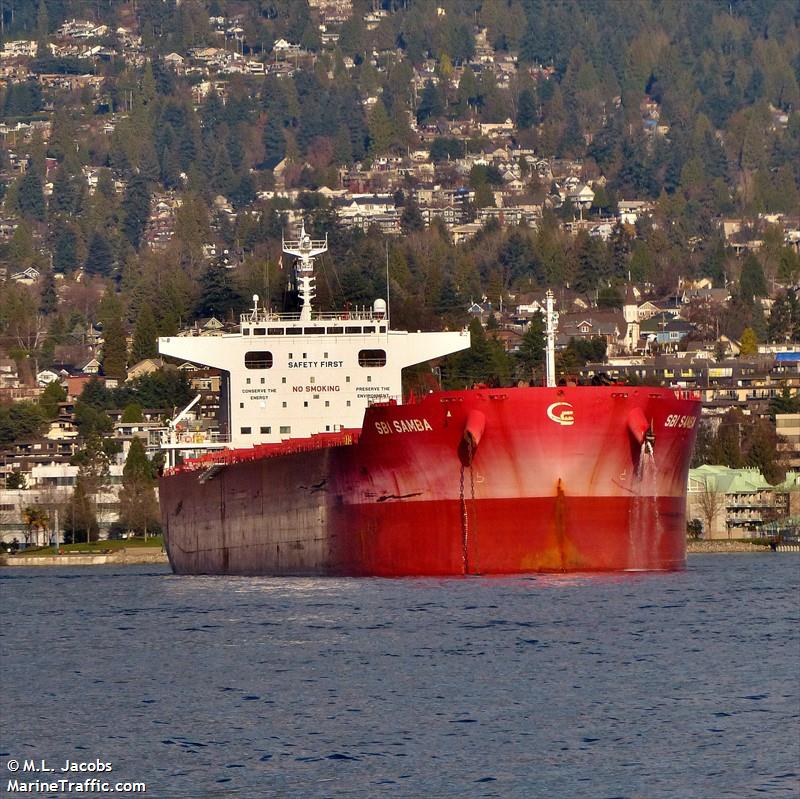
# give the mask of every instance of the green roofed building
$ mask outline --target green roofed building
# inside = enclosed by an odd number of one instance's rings
[[[800,510],[800,473],[788,472],[783,483],[773,486],[766,481],[758,469],[752,468],[733,469],[725,466],[704,465],[690,470],[687,500],[687,519],[697,518],[703,522],[703,538],[707,539],[759,537],[763,526],[778,520],[797,515]]]

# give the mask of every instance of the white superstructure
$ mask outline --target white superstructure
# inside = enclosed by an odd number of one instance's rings
[[[365,409],[372,402],[402,399],[401,370],[405,367],[469,348],[469,332],[412,333],[390,330],[386,302],[378,298],[372,308],[333,313],[314,312],[311,305],[314,294],[313,259],[327,250],[327,240],[312,240],[303,226],[299,240],[283,242],[284,252],[296,256],[295,277],[302,304],[300,313],[275,313],[258,305],[257,295],[252,310],[240,317],[240,333],[209,337],[171,337],[159,339],[159,353],[219,369],[223,372],[220,406],[222,432],[230,437],[230,447],[244,447],[361,426]]]

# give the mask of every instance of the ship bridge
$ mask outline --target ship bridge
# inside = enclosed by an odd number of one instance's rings
[[[402,401],[401,369],[468,348],[471,340],[468,332],[409,332],[390,329],[386,300],[377,299],[371,307],[335,312],[319,312],[312,309],[313,289],[312,259],[326,250],[328,240],[311,240],[302,228],[299,240],[284,242],[284,252],[297,256],[294,272],[303,307],[299,313],[276,313],[259,305],[259,298],[255,296],[252,310],[240,316],[240,332],[219,336],[174,336],[159,339],[159,353],[221,370],[223,376],[220,401],[221,430],[235,448],[361,427],[365,409],[373,402]]]

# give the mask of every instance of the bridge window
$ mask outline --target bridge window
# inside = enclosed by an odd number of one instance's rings
[[[356,333],[360,334],[362,332],[362,328],[359,326],[346,326],[345,329],[345,333],[350,334]]]
[[[273,357],[271,352],[265,351],[249,351],[245,353],[245,366],[249,369],[265,369],[272,368],[273,364]]]
[[[270,335],[283,335],[284,333],[284,328],[280,327],[278,327],[272,328],[272,327],[268,329],[267,334]]]
[[[327,330],[328,334],[339,335],[337,334],[342,334],[344,332],[344,328],[340,326],[337,326],[333,327],[329,327]]]
[[[252,333],[256,336],[263,336],[267,333],[266,332],[265,328],[255,328]]]
[[[386,365],[386,351],[381,349],[372,349],[368,350],[359,350],[358,359],[359,366],[366,367],[382,367]]]
[[[304,330],[305,334],[325,334],[325,327],[306,327]]]
[[[303,335],[303,327],[293,327],[291,328],[286,328],[286,335]]]
[[[251,434],[251,427],[241,427],[239,432],[243,435],[247,435]]]
[[[364,327],[363,329],[363,333],[368,334],[376,332],[374,327]]]

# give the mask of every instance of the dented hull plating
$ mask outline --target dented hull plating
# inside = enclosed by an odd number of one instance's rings
[[[450,575],[582,570],[677,569],[685,564],[685,489],[700,403],[671,390],[623,387],[567,387],[470,390],[429,395],[418,404],[370,406],[356,443],[247,460],[230,460],[225,466],[209,467],[208,461],[191,462],[161,478],[160,493],[167,550],[174,572],[186,574],[338,575]]]

